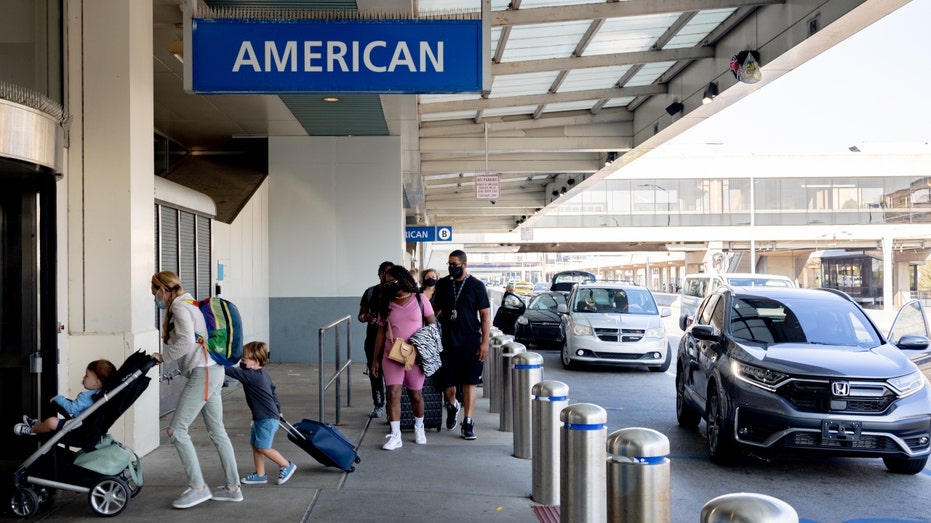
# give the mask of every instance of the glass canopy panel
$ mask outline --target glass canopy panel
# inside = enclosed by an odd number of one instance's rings
[[[665,49],[694,47],[698,45],[722,22],[736,10],[734,9],[718,9],[702,11],[697,14],[676,34],[664,48]]]
[[[559,92],[578,91],[582,90],[611,88],[628,71],[630,66],[612,66],[610,67],[602,67],[571,70],[568,74],[560,87]]]
[[[571,56],[583,35],[590,25],[591,21],[573,21],[555,24],[543,24],[512,27],[506,50],[502,56],[502,62],[510,62],[552,58],[565,58]]]
[[[678,17],[677,13],[670,15],[654,15],[625,18],[608,19],[585,51],[584,55],[622,53],[648,50]]]
[[[544,94],[548,92],[550,87],[556,78],[558,72],[542,72],[540,73],[534,73],[511,75],[503,75],[495,77],[492,87],[492,93],[490,98],[514,96],[537,94]]]

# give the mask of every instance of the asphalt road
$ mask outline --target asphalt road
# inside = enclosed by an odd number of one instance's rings
[[[880,459],[844,458],[748,456],[733,468],[710,464],[705,451],[704,422],[695,430],[680,429],[675,418],[674,362],[667,373],[655,373],[642,369],[614,369],[592,368],[571,372],[563,369],[557,351],[529,349],[544,356],[544,379],[562,381],[569,386],[570,403],[593,403],[604,408],[608,415],[608,434],[626,427],[647,427],[663,433],[670,441],[672,522],[699,521],[702,506],[717,496],[739,492],[752,492],[776,497],[790,504],[797,511],[802,523],[931,523],[931,466],[915,476],[889,474]],[[677,347],[680,331],[670,324],[670,344]],[[675,313],[667,322],[672,324],[678,319]]]

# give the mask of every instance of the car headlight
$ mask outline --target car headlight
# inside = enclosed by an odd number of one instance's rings
[[[523,316],[521,316],[517,319],[517,323],[525,326],[529,324],[529,322],[527,318]]]
[[[646,330],[644,336],[646,338],[657,339],[666,338],[666,333],[664,327],[657,327],[655,328],[650,328]]]
[[[916,371],[907,375],[895,378],[891,378],[886,381],[897,393],[901,398],[912,394],[920,390],[925,385],[925,379],[920,371]]]
[[[573,335],[578,336],[592,336],[593,332],[592,328],[588,325],[576,323],[571,324],[571,331]]]
[[[790,376],[787,374],[747,364],[737,361],[732,361],[732,368],[733,374],[739,379],[743,381],[769,391],[774,391],[777,386]]]

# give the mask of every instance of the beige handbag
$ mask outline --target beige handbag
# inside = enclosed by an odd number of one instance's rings
[[[394,338],[392,331],[390,321],[387,321],[388,325],[389,337],[394,340],[391,348],[388,354],[389,359],[405,366],[405,370],[410,370],[416,362],[417,354],[417,350],[413,345],[408,343],[401,338]]]

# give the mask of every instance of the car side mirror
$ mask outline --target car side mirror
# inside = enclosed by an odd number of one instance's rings
[[[660,316],[664,318],[672,315],[672,311],[670,307],[660,307]]]
[[[566,304],[561,304],[561,303],[557,305],[557,312],[561,314],[567,314],[568,312],[568,308]]]
[[[920,335],[903,335],[895,344],[900,350],[926,350],[931,342],[928,337]]]
[[[695,338],[706,341],[719,342],[721,337],[715,331],[714,327],[707,325],[695,325],[691,327],[691,333]]]

